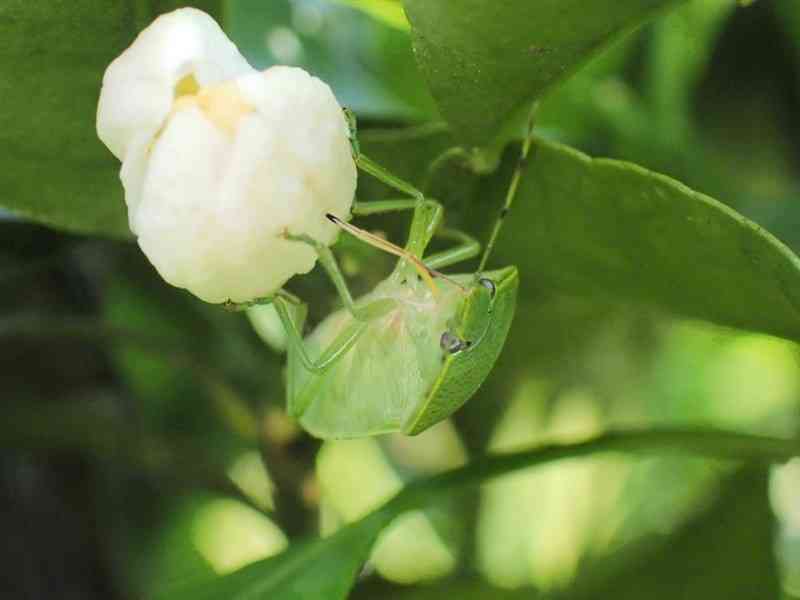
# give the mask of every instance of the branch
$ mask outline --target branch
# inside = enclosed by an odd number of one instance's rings
[[[412,483],[379,510],[397,511],[418,508],[442,493],[495,478],[518,470],[565,459],[578,458],[601,452],[617,452],[635,454],[674,453],[697,455],[711,458],[763,463],[768,464],[785,461],[800,454],[800,440],[778,438],[725,431],[709,428],[656,428],[613,431],[577,443],[547,443],[513,453],[491,454],[475,459],[465,466],[433,477]]]

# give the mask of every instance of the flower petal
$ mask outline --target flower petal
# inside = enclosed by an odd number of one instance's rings
[[[309,272],[317,257],[309,245],[284,239],[287,222],[294,218],[298,209],[285,186],[281,190],[279,181],[298,183],[298,172],[275,156],[270,130],[257,114],[246,117],[234,140],[208,120],[199,108],[191,106],[174,114],[153,149],[139,207],[134,220],[140,246],[165,280],[173,285],[185,288],[207,302],[245,301],[273,293],[295,274]],[[272,171],[283,171],[284,180],[277,179]]]
[[[324,217],[329,212],[345,219],[349,217],[356,186],[357,175],[349,138],[349,129],[341,107],[327,84],[296,67],[274,66],[261,73],[241,77],[236,81],[244,97],[269,125],[271,135],[279,140],[275,157],[279,164],[272,168],[274,178],[271,186],[276,197],[287,197],[298,206],[307,205],[309,210],[297,212],[294,219],[286,225],[293,234],[305,234],[325,244],[331,244],[336,238],[338,229]],[[282,173],[286,165],[295,165],[297,171],[295,187]]]
[[[196,9],[183,8],[161,16],[139,34],[130,47],[111,63],[104,76],[97,116],[97,129],[99,137],[120,160],[124,160],[135,136],[144,132],[152,137],[156,135],[170,111],[180,83],[188,81],[202,87],[219,83],[253,71],[234,45],[210,16]]]

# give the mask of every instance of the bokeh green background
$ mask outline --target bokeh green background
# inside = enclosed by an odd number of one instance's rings
[[[289,539],[332,530],[379,504],[407,480],[461,464],[480,451],[516,448],[554,437],[567,440],[627,425],[707,425],[787,437],[799,434],[800,355],[794,342],[679,317],[649,302],[599,291],[557,291],[525,272],[516,321],[498,366],[477,395],[450,421],[412,439],[393,437],[320,445],[283,416],[282,339],[266,310],[244,317],[202,303],[161,281],[133,243],[57,232],[4,212],[0,224],[0,388],[4,393],[0,423],[0,592],[7,598],[148,598],[174,583],[226,572],[285,548]],[[384,535],[355,587],[352,598],[718,598],[728,600],[800,596],[800,465],[771,470],[692,458],[598,456],[521,473],[447,498],[424,512],[408,513]],[[693,0],[616,44],[543,100],[536,132],[591,154],[633,161],[722,200],[800,252],[800,5],[794,0],[761,0],[744,9],[726,0]],[[341,102],[358,112],[364,147],[395,170],[423,184],[429,159],[448,142],[440,130],[423,124],[441,120],[413,59],[409,27],[399,3],[388,0],[228,0],[221,15],[226,29],[254,65],[299,64],[330,83]],[[122,203],[104,192],[116,167],[97,141],[85,155],[70,156],[71,147],[87,148],[79,130],[41,131],[35,124],[47,112],[46,97],[32,100],[27,114],[3,115],[10,127],[31,129],[27,145],[4,144],[0,165],[11,170],[46,164],[58,182],[71,167],[65,157],[82,161],[74,186],[96,190],[112,216]],[[511,172],[506,168],[482,179],[453,164],[427,182],[446,205],[450,222],[483,237]],[[355,289],[363,293],[388,273],[392,261],[343,238],[337,249]],[[311,303],[311,320],[323,318],[337,302],[326,279],[316,272],[289,287]],[[518,222],[493,259],[498,264],[528,260],[519,232],[537,217],[533,206],[520,204],[509,218]],[[47,91],[48,71],[18,73],[0,57],[0,91],[36,77]],[[396,216],[369,222],[400,241],[408,221]],[[388,191],[367,178],[359,184],[359,198],[377,199]],[[90,40],[75,39],[67,62],[93,55]],[[422,126],[398,141],[386,131],[409,124]],[[92,114],[97,89],[74,97]],[[98,78],[105,65],[86,62],[86,79]],[[150,14],[140,7],[128,16],[144,27]],[[54,186],[47,194],[74,193]]]

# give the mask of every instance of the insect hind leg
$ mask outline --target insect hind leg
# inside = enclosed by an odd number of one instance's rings
[[[438,269],[453,265],[475,257],[480,253],[481,245],[474,237],[460,230],[446,228],[442,228],[436,232],[436,236],[456,241],[459,245],[431,255],[423,260],[424,264],[432,269]]]

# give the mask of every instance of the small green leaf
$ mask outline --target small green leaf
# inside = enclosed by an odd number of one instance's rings
[[[543,445],[526,451],[481,458],[461,468],[411,484],[385,505],[327,538],[295,544],[282,554],[250,565],[221,578],[199,581],[171,587],[156,596],[155,600],[216,600],[222,598],[229,600],[345,600],[361,567],[380,532],[397,516],[405,511],[421,507],[455,490],[521,469],[567,458],[574,458],[607,451],[634,452],[672,451],[713,457],[762,462],[782,461],[797,453],[798,447],[794,441],[709,430],[664,430],[609,433],[580,443]]]
[[[95,115],[102,77],[106,67],[133,39],[138,29],[147,25],[157,15],[183,3],[166,0],[162,2],[109,2],[105,0],[76,0],[69,2],[30,2],[26,0],[4,0],[0,5],[0,71],[8,75],[0,79],[0,94],[3,104],[0,117],[0,207],[13,213],[50,226],[71,231],[123,237],[130,236],[118,173],[120,165],[98,139],[95,130]],[[219,0],[204,0],[194,3],[205,10],[218,9]]]
[[[623,34],[639,26],[659,11],[680,0],[540,0],[517,0],[502,2],[495,0],[403,0],[412,28],[417,58],[443,114],[463,141],[474,146],[487,145],[516,116],[558,81],[569,75],[591,56]]]
[[[522,285],[551,288],[583,295],[595,292],[650,301],[678,314],[800,340],[800,259],[774,236],[730,208],[667,177],[626,162],[591,158],[565,146],[539,140],[527,171],[523,176],[515,205],[502,234],[500,259],[520,266]],[[498,177],[498,184],[503,191],[508,178]]]

